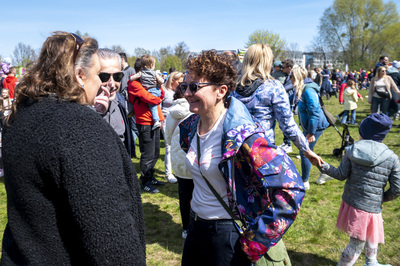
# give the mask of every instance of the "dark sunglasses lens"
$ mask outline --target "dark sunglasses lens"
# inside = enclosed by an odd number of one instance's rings
[[[113,76],[114,81],[116,82],[120,82],[124,76],[124,73],[122,72],[117,72],[119,73],[114,73]]]
[[[191,83],[189,86],[189,88],[192,93],[196,93],[198,89],[198,84],[194,83]]]
[[[100,73],[99,76],[100,79],[102,83],[103,83],[107,82],[110,78],[111,75],[108,73]]]
[[[182,93],[185,93],[186,89],[187,89],[188,85],[184,83],[183,83],[181,84],[180,85],[180,89]]]

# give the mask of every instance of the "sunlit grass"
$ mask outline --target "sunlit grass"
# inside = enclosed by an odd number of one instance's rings
[[[317,185],[313,182],[319,177],[319,170],[313,166],[310,176],[311,189],[307,191],[304,201],[297,219],[284,237],[293,265],[336,265],[342,251],[348,243],[349,238],[346,234],[336,229],[336,220],[341,201],[344,183],[336,180],[330,181],[323,185]],[[147,246],[147,265],[180,265],[184,241],[181,236],[182,231],[180,217],[178,198],[178,185],[166,183],[166,185],[159,187],[160,193],[156,194],[143,193],[142,197],[145,215]],[[385,221],[385,244],[380,246],[378,256],[379,262],[400,265],[400,199],[383,204],[383,217]],[[341,146],[341,140],[334,128],[329,127],[320,138],[315,148],[315,152],[321,156],[327,162],[335,166],[339,166],[340,160],[332,155],[333,149]],[[394,125],[384,142],[399,156],[400,148],[399,129],[400,121],[394,121]],[[6,200],[3,179],[0,179],[0,231],[3,231],[6,223]],[[357,116],[358,123],[369,114],[369,106],[366,99],[358,103]],[[339,105],[336,97],[328,101],[324,100],[329,111],[335,115],[342,111],[343,106]],[[164,148],[162,148],[160,159],[156,166],[156,175],[158,179],[162,180],[164,176]],[[295,158],[299,151],[294,147],[290,155],[300,172],[300,159]],[[351,127],[350,132],[353,139],[358,140],[358,127]],[[283,137],[281,131],[276,130],[276,143],[281,145]],[[364,265],[364,258],[363,253],[355,265]],[[139,170],[139,159],[133,159],[137,170]],[[360,91],[365,96],[367,91]],[[339,131],[343,129],[338,125]],[[140,155],[138,148],[136,153]]]

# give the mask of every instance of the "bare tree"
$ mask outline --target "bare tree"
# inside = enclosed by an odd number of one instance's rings
[[[26,44],[19,42],[16,46],[13,52],[13,65],[27,67],[28,65],[29,64],[37,59],[37,54],[35,50],[29,45],[24,45]]]

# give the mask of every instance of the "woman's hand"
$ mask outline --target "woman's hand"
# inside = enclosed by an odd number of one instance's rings
[[[306,138],[309,143],[311,143],[315,141],[315,136],[312,134],[308,134],[307,133]]]
[[[95,102],[94,107],[96,111],[97,112],[103,114],[108,110],[109,105],[109,101],[110,93],[107,87],[102,86],[101,88],[102,92],[97,96],[95,98]]]
[[[305,157],[315,166],[321,167],[322,164],[325,163],[322,159],[321,157],[320,157],[316,154],[310,149],[305,152],[304,153]]]

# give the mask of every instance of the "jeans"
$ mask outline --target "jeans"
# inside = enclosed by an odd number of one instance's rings
[[[381,98],[373,97],[372,100],[371,107],[372,113],[377,113],[378,111],[378,107],[380,107],[381,114],[382,113],[383,113],[387,115],[389,114],[389,109],[390,99],[388,98]]]
[[[356,119],[356,109],[352,109],[354,110],[351,110],[351,113],[350,124],[354,124]],[[347,123],[347,120],[350,110],[345,110],[342,117],[342,121],[340,122],[344,123]]]
[[[311,168],[311,164],[309,160],[305,157],[304,152],[300,150],[302,174],[302,178],[303,182],[307,182],[309,178]],[[319,130],[315,132],[315,141],[311,143],[309,143],[309,147],[312,151],[315,146],[319,137],[323,134],[324,130]],[[302,133],[306,136],[307,133],[305,132]]]
[[[141,154],[140,160],[141,182],[143,186],[150,182],[154,177],[154,172],[155,172],[154,168],[157,161],[159,157],[160,149],[160,129],[152,130],[152,125],[144,125],[136,124],[139,132],[139,146]]]
[[[153,122],[157,122],[161,119],[159,119],[158,109],[157,105],[148,104],[149,109],[152,115],[152,118]],[[160,88],[155,87],[148,90],[148,92],[157,97],[159,97],[161,96],[161,92]]]
[[[196,217],[192,210],[191,215],[188,233],[184,246],[182,260],[182,266],[205,266],[224,266],[233,265],[242,266],[251,265],[251,262],[247,258],[246,254],[242,251],[240,241],[240,236],[234,224],[233,220],[229,219],[217,220],[206,220]]]
[[[181,218],[182,220],[183,230],[188,230],[189,226],[190,216],[190,210],[191,208],[190,203],[192,199],[192,196],[194,188],[194,184],[193,179],[186,179],[176,176],[176,177],[178,181],[178,186],[179,202]]]

